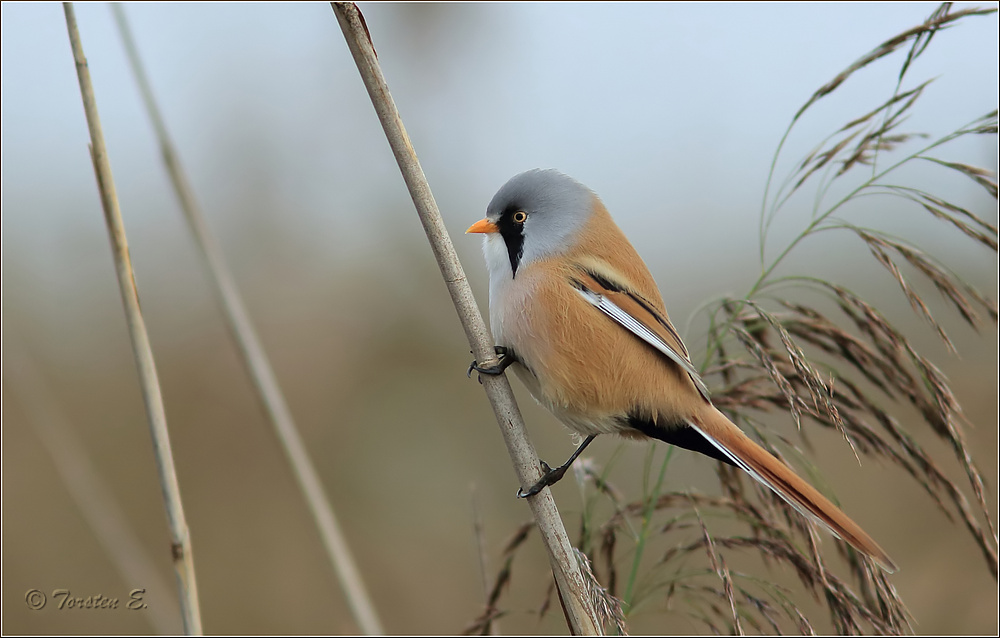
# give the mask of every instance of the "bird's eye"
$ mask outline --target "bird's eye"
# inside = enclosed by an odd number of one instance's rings
[[[527,217],[527,213],[523,211],[516,211],[512,217],[514,222],[519,224],[524,223]]]

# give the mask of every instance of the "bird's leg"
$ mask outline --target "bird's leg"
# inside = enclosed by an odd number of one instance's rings
[[[520,498],[526,498],[536,494],[546,487],[554,484],[563,478],[564,474],[576,459],[583,451],[596,437],[596,435],[589,435],[582,443],[566,462],[562,465],[554,469],[550,468],[544,461],[540,461],[543,473],[542,479],[540,479],[526,491],[519,489],[517,495]]]
[[[516,360],[512,353],[505,346],[495,346],[495,351],[498,356],[498,364],[491,366],[479,366],[477,361],[474,360],[470,365],[467,371],[467,376],[471,377],[471,372],[474,370],[480,373],[496,376],[502,374],[506,368],[510,366]]]

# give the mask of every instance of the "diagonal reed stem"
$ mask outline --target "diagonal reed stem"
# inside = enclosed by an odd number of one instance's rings
[[[476,359],[484,366],[497,362],[494,347],[423,171],[402,122],[382,73],[363,17],[355,4],[333,2],[332,6],[400,169]],[[604,630],[594,611],[582,573],[549,489],[527,499],[546,547],[567,621],[573,634],[598,635]],[[541,477],[539,460],[527,436],[523,422],[506,376],[484,375],[482,383],[493,408],[520,483],[526,489]]]
[[[174,567],[178,580],[182,616],[185,633],[201,635],[202,630],[194,567],[189,534],[184,514],[170,443],[164,407],[150,343],[141,312],[124,228],[87,63],[83,50],[72,3],[64,3],[65,16],[91,139],[91,154],[111,243],[119,285],[142,390],[169,526]]]
[[[165,166],[178,199],[210,274],[218,300],[225,314],[228,327],[307,503],[316,524],[327,554],[343,590],[355,621],[366,635],[381,635],[384,631],[318,474],[309,456],[260,340],[256,333],[218,242],[211,233],[191,188],[154,97],[121,5],[113,2],[112,9],[126,49],[128,59],[155,131]]]

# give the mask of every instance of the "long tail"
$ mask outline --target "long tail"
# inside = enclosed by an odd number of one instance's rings
[[[755,443],[713,406],[708,406],[707,410],[689,420],[689,424],[735,464],[755,479],[775,492],[801,513],[822,523],[834,534],[869,556],[887,572],[892,573],[898,568],[874,540],[836,506],[779,460]]]

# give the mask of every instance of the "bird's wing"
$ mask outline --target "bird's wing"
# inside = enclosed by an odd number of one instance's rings
[[[686,372],[704,399],[709,402],[710,396],[708,389],[690,360],[687,350],[673,326],[655,307],[638,293],[609,279],[605,276],[582,268],[579,275],[570,281],[583,298],[627,330],[668,357]]]

